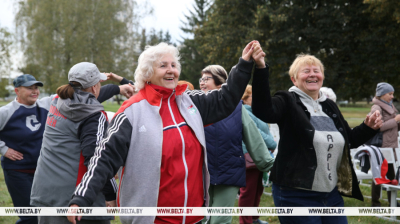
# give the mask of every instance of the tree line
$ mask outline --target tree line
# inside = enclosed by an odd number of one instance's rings
[[[288,75],[289,66],[299,53],[308,53],[314,55],[322,61],[325,67],[325,78],[324,85],[333,89],[340,99],[360,100],[374,95],[377,82],[390,82],[397,90],[400,86],[400,79],[397,78],[400,73],[400,15],[400,1],[394,0],[277,0],[250,0],[246,1],[236,0],[216,0],[211,2],[204,0],[195,0],[195,8],[189,17],[191,22],[185,30],[193,34],[193,38],[184,40],[184,48],[192,57],[183,57],[181,62],[193,66],[190,68],[183,66],[182,76],[186,77],[193,70],[200,71],[206,64],[220,64],[229,71],[232,66],[236,64],[244,45],[254,39],[260,42],[266,53],[266,60],[270,67],[270,78],[273,92],[283,89],[287,89],[292,85]],[[195,82],[200,75],[190,81]]]
[[[20,70],[25,73],[29,73],[46,82],[45,91],[53,94],[57,87],[67,82],[67,74],[70,67],[78,62],[87,61],[95,63],[104,72],[110,71],[132,79],[138,57],[147,45],[154,45],[161,41],[176,45],[180,49],[182,69],[181,79],[192,82],[197,88],[201,70],[208,64],[220,64],[228,71],[236,64],[244,46],[251,40],[258,40],[266,53],[266,60],[270,67],[272,91],[289,88],[292,84],[288,75],[289,66],[298,54],[303,53],[313,54],[321,60],[325,67],[325,78],[324,85],[333,89],[340,99],[359,100],[374,95],[376,83],[384,81],[390,83],[397,89],[400,85],[400,81],[397,77],[400,72],[400,40],[400,0],[269,0],[194,0],[193,10],[183,19],[181,28],[189,37],[184,38],[178,43],[172,43],[170,33],[166,31],[157,31],[149,27],[139,28],[141,16],[149,11],[142,10],[135,0],[73,0],[69,1],[57,0],[50,1],[22,0],[18,2],[18,12],[15,19],[17,27],[15,35],[25,57],[25,64]],[[9,61],[10,32],[0,28],[0,72],[3,76]]]

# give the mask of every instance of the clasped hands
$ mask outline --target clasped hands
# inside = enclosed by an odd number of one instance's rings
[[[266,67],[264,57],[265,59],[266,54],[263,51],[259,42],[255,40],[254,40],[247,44],[242,53],[242,58],[247,61],[250,61],[252,58],[255,63],[256,63],[256,67],[261,69]]]

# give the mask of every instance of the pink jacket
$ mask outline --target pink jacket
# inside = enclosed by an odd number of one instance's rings
[[[376,112],[374,111],[379,110],[382,116],[383,124],[380,130],[383,134],[383,142],[382,147],[385,148],[398,148],[398,137],[399,125],[394,118],[398,112],[396,108],[392,105],[391,107],[387,104],[376,98],[375,97],[372,101],[374,105],[371,108],[371,113]]]

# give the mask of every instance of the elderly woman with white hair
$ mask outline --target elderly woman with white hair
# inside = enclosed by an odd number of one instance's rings
[[[109,127],[107,137],[98,145],[96,155],[92,158],[90,167],[70,202],[70,206],[83,207],[90,206],[104,183],[114,175],[122,165],[117,203],[120,207],[200,207],[208,205],[208,198],[209,175],[207,167],[207,156],[204,130],[204,126],[218,121],[228,116],[236,107],[250,79],[254,63],[250,58],[253,52],[252,43],[246,45],[238,64],[232,70],[227,83],[218,91],[214,91],[208,95],[202,94],[194,94],[187,90],[187,85],[177,85],[180,73],[179,53],[177,47],[161,43],[156,46],[147,47],[145,51],[140,55],[135,73],[135,85],[139,92],[124,103],[113,118]],[[202,220],[202,216],[124,216],[120,218],[123,223],[196,223]],[[75,223],[75,217],[69,217],[70,221]],[[264,57],[260,54],[252,57]]]

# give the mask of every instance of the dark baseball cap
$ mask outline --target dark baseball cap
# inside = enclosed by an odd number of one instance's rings
[[[31,85],[43,86],[43,83],[39,81],[36,80],[35,77],[29,74],[25,74],[17,77],[13,80],[13,85],[16,87],[25,86],[23,87],[33,86]]]

